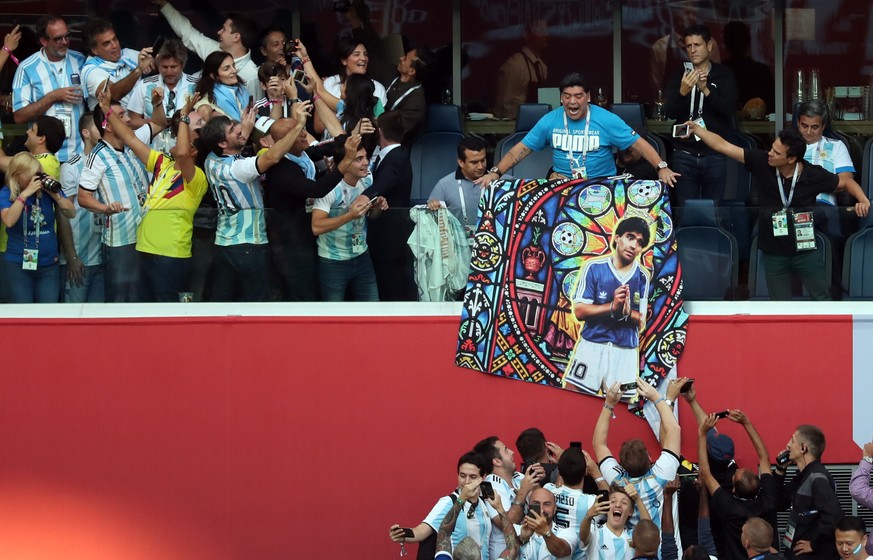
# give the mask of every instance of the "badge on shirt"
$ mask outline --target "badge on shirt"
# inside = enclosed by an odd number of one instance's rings
[[[364,241],[364,237],[362,233],[352,233],[352,246],[355,251],[362,251],[364,247],[365,243]]]
[[[573,179],[578,179],[587,180],[587,171],[585,165],[580,167],[575,167],[571,169]]]
[[[701,128],[705,130],[706,130],[706,125],[703,118],[702,117],[692,121],[696,124]],[[694,135],[696,141],[701,141],[700,137],[696,135]]]
[[[789,235],[787,217],[787,213],[784,209],[773,213],[772,218],[773,233],[774,237],[781,237]]]
[[[38,262],[38,249],[24,249],[23,255],[22,270],[37,270]]]
[[[815,250],[816,244],[814,228],[813,213],[809,211],[805,212],[793,212],[793,218],[795,235],[796,247],[798,251]]]
[[[788,525],[784,534],[781,540],[783,549],[790,550],[792,549],[795,531],[795,526],[794,522],[789,520]]]
[[[74,131],[73,126],[72,116],[70,112],[62,110],[58,110],[55,115],[55,119],[56,118],[62,122],[65,132],[65,136],[68,138],[72,136]]]

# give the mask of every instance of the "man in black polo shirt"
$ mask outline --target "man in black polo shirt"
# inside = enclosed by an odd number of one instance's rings
[[[791,298],[791,272],[798,274],[813,300],[830,300],[829,281],[816,256],[813,217],[816,196],[820,193],[839,191],[839,178],[821,167],[804,161],[805,142],[800,134],[794,129],[780,131],[769,151],[743,149],[728,142],[721,137],[689,121],[689,133],[697,135],[712,149],[744,164],[757,180],[760,210],[758,225],[758,246],[763,251],[766,283],[771,300],[786,300]],[[857,201],[854,207],[857,216],[864,217],[869,212],[870,202],[857,184],[848,184],[845,188]]]

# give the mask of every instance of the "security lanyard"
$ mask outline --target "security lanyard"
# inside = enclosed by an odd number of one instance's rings
[[[800,164],[799,162],[795,164],[794,172],[791,183],[790,192],[786,200],[786,198],[784,191],[783,177],[777,168],[776,175],[779,188],[779,193],[783,204],[783,208],[786,209],[790,206],[795,192],[795,188],[799,175]]]
[[[690,98],[689,116],[689,120],[694,120],[695,117],[694,114],[695,101],[697,92],[700,91],[700,94],[698,105],[698,117],[702,117],[703,108],[705,95],[699,90],[696,85],[692,87]]]
[[[584,140],[582,156],[582,162],[581,167],[585,168],[586,164],[587,154],[589,147],[589,134],[591,115],[591,108],[589,105],[586,117],[586,124],[584,132]],[[571,169],[574,167],[580,167],[577,163],[573,151],[569,146],[573,143],[569,141],[570,133],[566,114],[566,110],[563,114],[563,120],[568,139],[568,155],[570,159]]]
[[[400,96],[392,105],[388,110],[395,110],[400,103],[409,95],[416,90],[422,87],[421,84],[416,86],[409,89]],[[389,91],[400,78],[395,78],[391,83],[388,88]]]
[[[457,181],[462,214],[465,227],[467,223],[467,212],[464,192],[462,186],[462,182],[459,178]]]

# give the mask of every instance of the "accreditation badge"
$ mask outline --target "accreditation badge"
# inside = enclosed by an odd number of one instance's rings
[[[38,262],[38,249],[24,249],[23,254],[22,270],[37,270]]]
[[[576,167],[571,169],[573,179],[578,179],[587,180],[587,171],[585,165],[580,167]]]
[[[782,537],[781,542],[784,550],[791,550],[793,546],[793,542],[795,533],[795,523],[789,519],[788,525],[785,532]]]
[[[74,132],[72,114],[66,110],[58,110],[54,115],[63,125],[66,137],[68,138],[73,136],[73,130]]]
[[[792,216],[794,224],[794,228],[796,245],[797,250],[801,251],[810,250],[815,250],[816,244],[814,228],[813,213],[809,211],[805,212],[793,212]]]
[[[784,209],[773,213],[772,217],[773,237],[783,237],[789,235],[787,213]]]
[[[705,130],[707,129],[706,125],[703,118],[702,117],[692,121],[696,124],[701,128]],[[696,135],[694,135],[696,141],[701,141],[700,137]]]

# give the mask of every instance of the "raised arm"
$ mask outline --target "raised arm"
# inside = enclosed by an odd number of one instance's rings
[[[699,466],[698,479],[700,484],[706,488],[710,495],[715,493],[719,489],[720,485],[712,474],[709,462],[706,441],[706,435],[710,429],[714,428],[717,421],[715,414],[706,417],[700,425],[698,429],[698,468]]]
[[[605,401],[595,426],[592,439],[592,448],[599,464],[601,462],[612,454],[607,444],[610,421],[614,413],[614,409],[620,400],[621,394],[618,383],[616,383],[606,391]]]
[[[147,166],[151,150],[151,148],[136,137],[135,133],[130,128],[111,108],[111,97],[101,85],[98,95],[98,102],[102,110],[108,119],[108,123],[112,126],[112,131],[124,144],[128,146],[142,163]]]
[[[185,46],[196,53],[202,61],[211,53],[220,49],[219,42],[206,36],[191,25],[190,21],[169,3],[165,0],[155,0],[155,3],[161,6],[160,12],[165,18],[172,29],[179,37]]]
[[[684,124],[688,125],[690,135],[697,135],[709,147],[716,151],[741,163],[745,163],[744,154],[743,149],[729,142],[717,134],[703,128],[693,121],[688,121]]]
[[[146,47],[139,52],[138,57],[138,64],[137,68],[122,79],[114,83],[110,83],[110,89],[113,99],[122,99],[133,89],[140,77],[147,74],[153,70],[155,62],[151,54],[152,47]]]
[[[680,454],[681,436],[681,430],[672,409],[666,401],[654,387],[640,376],[637,380],[638,391],[641,395],[653,403],[660,416],[662,431],[661,445],[663,449],[672,453],[678,458]]]
[[[698,426],[704,421],[707,415],[697,399],[695,389],[693,386],[685,392],[680,394],[690,406],[697,422]]]
[[[735,409],[729,411],[729,419],[742,425],[746,431],[755,450],[758,458],[758,470],[759,474],[768,473],[770,470],[770,463],[768,451],[763,440],[750,420],[741,410]]]
[[[296,141],[301,131],[305,126],[307,118],[311,109],[311,103],[307,101],[296,102],[293,107],[294,115],[296,120],[294,128],[272,146],[263,154],[257,157],[257,168],[261,173],[265,172],[271,167],[280,161],[288,152]],[[255,111],[253,107],[245,114],[244,118],[248,124],[253,124]]]
[[[624,489],[628,496],[633,502],[639,514],[639,519],[652,520],[650,513],[647,508],[644,501],[634,485],[629,483],[624,486]]]
[[[496,165],[498,173],[486,173],[481,177],[472,182],[477,185],[487,185],[491,182],[498,179],[511,168],[519,163],[533,151],[522,143],[524,142],[520,142],[513,146],[510,150]]]
[[[192,144],[190,136],[190,131],[188,123],[184,120],[179,121],[178,131],[176,141],[176,148],[174,154],[176,167],[182,174],[183,180],[187,183],[193,180],[196,174],[196,166],[192,151]],[[199,94],[195,93],[192,97],[187,100],[181,112],[182,116],[185,117],[192,111],[193,104],[198,100]]]
[[[661,553],[661,560],[678,560],[678,548],[675,539],[673,512],[674,497],[679,485],[679,479],[677,478],[667,483],[664,487],[664,497],[661,521],[661,532],[662,536]]]
[[[663,160],[660,155],[646,139],[641,136],[639,136],[632,146],[640,152],[645,160],[654,168],[658,170],[658,175],[660,180],[671,187],[675,186],[676,177],[680,176],[680,174],[673,172],[669,167],[659,168],[659,165]]]
[[[590,538],[591,526],[595,518],[600,515],[607,514],[610,508],[609,500],[603,500],[595,499],[583,518],[580,525],[579,535],[580,543],[580,548],[586,548],[590,542]]]
[[[507,513],[504,509],[501,497],[496,494],[487,501],[495,510],[500,521],[499,526],[503,532],[506,548],[499,558],[506,560],[512,560],[516,559],[518,555],[519,543],[513,524],[510,520]]]
[[[855,210],[856,214],[860,217],[864,217],[868,215],[870,207],[870,202],[863,190],[854,178],[852,173],[848,172],[843,172],[838,174],[839,179],[838,190],[844,190],[856,199]]]

